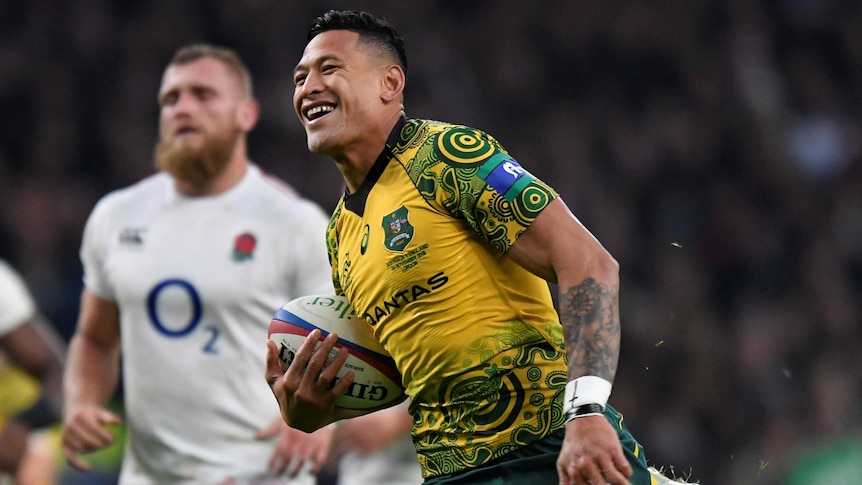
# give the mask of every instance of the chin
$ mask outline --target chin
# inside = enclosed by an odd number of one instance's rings
[[[331,153],[332,149],[331,145],[326,138],[317,135],[309,134],[307,140],[307,145],[310,152],[316,154],[323,155],[327,155]]]

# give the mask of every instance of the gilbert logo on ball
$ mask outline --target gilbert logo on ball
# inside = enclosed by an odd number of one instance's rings
[[[279,309],[274,315],[269,327],[269,338],[278,345],[280,362],[285,370],[294,359],[296,353],[309,333],[315,329],[321,329],[321,339],[331,333],[339,335],[336,347],[348,348],[349,354],[347,360],[337,374],[336,380],[341,379],[349,370],[355,373],[354,381],[336,401],[337,406],[349,409],[373,409],[387,407],[402,401],[405,397],[400,375],[392,358],[373,335],[371,326],[362,319],[357,317],[349,302],[343,296],[331,295],[309,295],[292,300]]]

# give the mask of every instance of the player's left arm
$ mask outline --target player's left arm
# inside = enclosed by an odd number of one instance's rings
[[[601,413],[605,407],[617,369],[620,347],[619,290],[619,266],[615,259],[572,213],[561,199],[556,198],[543,210],[510,248],[506,255],[530,271],[559,286],[559,313],[564,332],[566,349],[569,357],[568,380],[564,410],[567,416],[566,439],[558,461],[561,484],[577,483],[583,477],[589,477],[596,483],[629,484],[626,478],[632,474],[632,468],[625,458],[615,431]]]
[[[619,292],[619,267],[615,259],[571,212],[561,199],[557,198],[545,208],[511,247],[507,255],[526,269],[559,286],[559,314],[565,333],[566,346],[569,357],[569,378],[573,379],[587,375],[596,376],[612,383],[616,372],[620,348]]]

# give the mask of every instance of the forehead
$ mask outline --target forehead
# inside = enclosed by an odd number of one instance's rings
[[[226,66],[222,61],[209,57],[204,57],[188,63],[169,66],[164,72],[159,93],[162,94],[174,90],[196,87],[208,87],[220,91],[239,90],[241,82],[239,76]]]
[[[350,57],[358,53],[359,34],[355,32],[346,30],[330,30],[322,33],[314,37],[306,46],[297,68],[308,66],[320,61],[321,59],[336,58],[342,59]]]

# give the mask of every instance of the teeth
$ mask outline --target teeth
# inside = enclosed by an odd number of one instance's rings
[[[333,111],[334,107],[327,105],[322,105],[309,109],[306,113],[307,118],[312,118],[318,115],[324,114]]]

